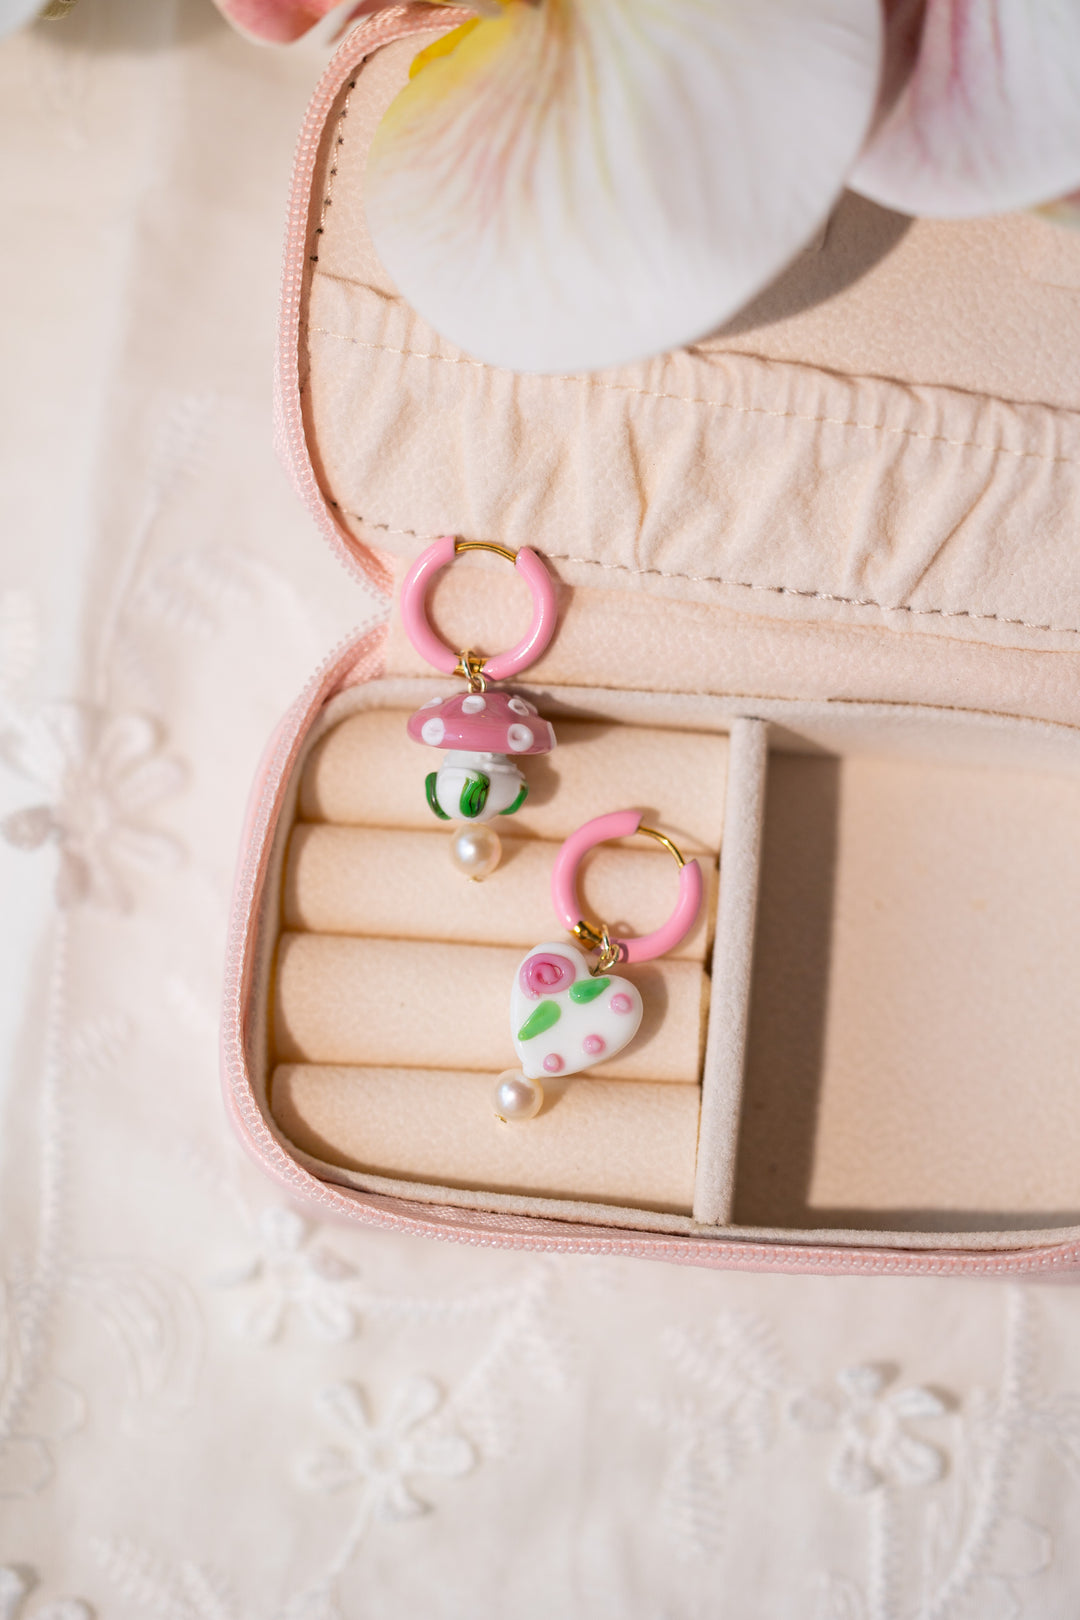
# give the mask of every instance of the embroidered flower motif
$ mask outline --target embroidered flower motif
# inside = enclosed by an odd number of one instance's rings
[[[39,1579],[37,1572],[24,1566],[6,1565],[0,1567],[0,1620],[93,1620],[93,1611],[81,1598],[63,1597],[27,1609],[26,1600]]]
[[[147,826],[141,818],[149,808],[180,789],[185,776],[178,761],[159,756],[157,730],[147,718],[136,714],[107,715],[72,703],[43,706],[31,720],[0,736],[0,755],[12,768],[45,790],[47,801],[15,811],[0,822],[0,834],[17,849],[34,850],[51,841],[59,846],[60,860],[56,883],[57,900],[63,907],[88,899],[123,910],[131,903],[122,872],[126,865],[144,868],[176,866],[182,849],[174,837]]]
[[[289,1316],[295,1312],[314,1336],[329,1343],[342,1342],[352,1337],[358,1328],[357,1313],[343,1286],[355,1276],[355,1268],[331,1250],[312,1241],[312,1228],[293,1210],[278,1207],[264,1210],[256,1225],[257,1249],[217,1275],[214,1280],[221,1286],[257,1285],[258,1297],[239,1315],[238,1326],[243,1335],[263,1344],[277,1340]]]
[[[301,1482],[311,1488],[333,1491],[358,1485],[363,1487],[373,1516],[386,1521],[415,1517],[431,1507],[414,1493],[411,1480],[418,1474],[456,1478],[470,1471],[476,1461],[473,1447],[460,1435],[437,1431],[430,1421],[443,1401],[436,1383],[420,1375],[400,1385],[379,1422],[371,1421],[361,1388],[350,1382],[337,1383],[323,1391],[318,1403],[324,1415],[345,1435],[344,1445],[323,1449],[301,1462]]]
[[[947,1409],[941,1398],[926,1386],[912,1386],[885,1393],[892,1375],[882,1367],[864,1364],[843,1369],[835,1378],[841,1393],[809,1392],[795,1397],[790,1409],[791,1418],[808,1430],[839,1429],[839,1443],[828,1472],[831,1485],[845,1494],[862,1494],[886,1485],[907,1487],[931,1484],[943,1475],[946,1459],[941,1451],[908,1430],[909,1421],[942,1417]]]

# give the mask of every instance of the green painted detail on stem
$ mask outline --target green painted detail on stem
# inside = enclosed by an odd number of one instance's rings
[[[438,801],[436,792],[437,780],[437,772],[432,771],[425,777],[425,788],[428,806],[438,818],[444,820],[450,819],[446,812],[442,809]]]
[[[515,799],[511,805],[499,812],[500,815],[507,816],[515,814],[521,807],[525,801],[528,795],[528,785],[523,783]]]
[[[561,1015],[561,1010],[554,1000],[544,1000],[534,1010],[518,1032],[518,1040],[523,1042],[543,1033],[557,1023]]]
[[[474,819],[482,813],[486,803],[490,786],[490,779],[483,773],[468,777],[462,789],[459,802],[461,815],[467,819]]]
[[[576,1003],[585,1004],[593,1001],[607,989],[611,982],[610,977],[583,979],[572,985],[569,991],[569,998]]]

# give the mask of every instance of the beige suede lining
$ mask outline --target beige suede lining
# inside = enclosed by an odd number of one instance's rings
[[[517,818],[506,861],[484,885],[469,884],[449,861],[450,833],[430,816],[422,780],[439,756],[407,739],[407,709],[378,707],[380,695],[365,687],[312,742],[299,778],[298,804],[306,819],[293,828],[283,884],[283,914],[302,929],[281,934],[274,978],[274,1110],[279,1123],[309,1152],[314,1141],[336,1143],[337,1160],[427,1180],[439,1169],[448,1184],[569,1196],[690,1212],[709,983],[704,967],[714,906],[716,856],[723,824],[727,739],[722,734],[559,718],[559,746],[548,759],[527,762],[531,797]],[[689,853],[699,851],[706,874],[706,902],[697,925],[676,953],[630,971],[646,1003],[642,1027],[630,1047],[589,1072],[596,1093],[575,1085],[549,1086],[542,1129],[491,1130],[493,1076],[516,1063],[508,1023],[509,987],[524,947],[561,935],[550,902],[550,874],[558,842],[589,816],[615,806],[640,806]],[[641,841],[598,851],[583,865],[581,889],[591,914],[637,934],[660,924],[675,901],[675,870],[668,855]],[[455,1074],[472,1071],[461,1091],[464,1118],[486,1122],[479,1136],[454,1117]]]
[[[653,1229],[933,1247],[1010,1247],[1045,1241],[1080,1223],[1080,1127],[1075,1106],[1080,1007],[1071,992],[1080,964],[1080,735],[1062,726],[900,707],[755,702],[755,717],[739,720],[739,699],[530,689],[554,721],[591,703],[594,726],[615,730],[632,756],[635,737],[667,728],[672,739],[732,731],[708,1042],[702,1076],[704,1121],[690,1207],[684,1178],[688,1085],[628,1080],[590,1098],[589,1129],[555,1106],[543,1140],[511,1128],[506,1145],[458,1128],[412,1131],[413,1103],[453,1111],[453,1076],[442,1070],[317,1059],[282,1069],[272,1099],[278,1126],[320,1173],[355,1186],[439,1202]],[[428,694],[431,681],[388,680],[336,698],[313,735],[307,759],[326,757],[328,739],[371,709],[395,713]],[[386,1172],[389,1143],[412,1154],[407,1181]],[[267,979],[278,932],[275,914],[264,917],[263,962]],[[290,824],[278,829],[276,860],[280,893]],[[491,1083],[477,1068],[468,1047],[469,1097]]]

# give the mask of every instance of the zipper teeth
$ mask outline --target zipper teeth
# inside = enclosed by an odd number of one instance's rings
[[[1058,1275],[1080,1267],[1080,1245],[1064,1245],[1004,1255],[938,1254],[755,1243],[706,1237],[642,1239],[572,1230],[536,1231],[533,1217],[461,1215],[455,1210],[423,1215],[402,1199],[408,1213],[394,1209],[383,1195],[357,1195],[318,1180],[291,1159],[268,1125],[255,1100],[243,1055],[245,982],[250,934],[283,785],[311,718],[349,666],[362,670],[364,642],[371,642],[366,680],[381,674],[383,634],[377,631],[349,636],[337,644],[282,721],[261,772],[261,786],[247,820],[244,854],[235,889],[227,943],[222,1052],[227,1107],[246,1143],[264,1168],[301,1199],[366,1224],[474,1246],[582,1254],[627,1255],[710,1267],[800,1273],[1002,1276],[1011,1274]],[[327,116],[349,77],[374,50],[436,24],[428,7],[406,3],[381,12],[352,31],[334,54],[312,98],[299,136],[293,166],[281,287],[281,308],[276,363],[275,414],[279,446],[295,489],[349,574],[388,597],[391,586],[390,564],[376,548],[357,545],[338,523],[318,483],[308,450],[296,368],[313,182]],[[449,28],[473,15],[466,7],[444,8],[437,22]]]
[[[279,449],[294,486],[322,533],[352,577],[364,581],[388,598],[392,587],[391,561],[377,549],[355,541],[337,520],[317,480],[308,449],[298,378],[301,309],[306,271],[314,179],[327,117],[350,76],[373,51],[408,35],[437,26],[452,27],[474,15],[467,7],[444,7],[436,22],[429,7],[417,4],[398,5],[377,14],[351,32],[332,57],[310,103],[298,139],[293,163],[281,281],[280,311],[275,376],[275,420]]]

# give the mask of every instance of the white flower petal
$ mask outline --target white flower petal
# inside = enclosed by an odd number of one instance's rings
[[[829,1479],[834,1488],[846,1495],[863,1495],[881,1485],[883,1477],[867,1458],[864,1447],[851,1443],[843,1443],[837,1453],[829,1470]]]
[[[308,1293],[303,1300],[301,1308],[308,1325],[316,1336],[327,1343],[343,1343],[355,1334],[356,1324],[355,1313],[346,1301],[336,1298],[329,1286]]]
[[[895,1392],[887,1397],[888,1404],[897,1415],[904,1418],[936,1418],[945,1415],[948,1409],[945,1402],[933,1391],[923,1386],[911,1386]]]
[[[282,1206],[269,1206],[260,1213],[257,1223],[258,1232],[267,1251],[273,1255],[295,1255],[303,1245],[308,1231],[307,1222],[295,1210]]]
[[[512,0],[499,19],[481,21],[450,53],[428,62],[393,104],[373,140],[367,172],[367,216],[375,245],[400,291],[443,336],[489,363],[532,371],[582,370],[628,362],[705,336],[772,278],[810,238],[832,206],[873,114],[879,66],[882,17],[874,0]]]
[[[472,1446],[459,1435],[427,1436],[413,1444],[413,1465],[417,1471],[437,1474],[449,1477],[458,1477],[467,1473],[475,1466],[476,1455]]]
[[[944,1459],[940,1450],[911,1435],[901,1432],[892,1439],[882,1460],[890,1476],[900,1485],[912,1487],[930,1484],[941,1478],[944,1472]]]
[[[54,828],[54,820],[50,807],[45,805],[25,807],[10,814],[0,822],[0,835],[14,847],[26,851],[36,850],[47,840]]]
[[[867,146],[853,173],[852,186],[885,207],[927,216],[960,217],[991,214],[1048,201],[1080,186],[1080,7],[1075,0],[928,0],[919,54],[910,78]]]
[[[836,1382],[845,1393],[854,1398],[871,1399],[879,1395],[889,1381],[889,1376],[887,1370],[875,1364],[860,1364],[841,1369],[836,1376]]]
[[[356,1267],[344,1258],[325,1246],[319,1245],[309,1250],[308,1257],[312,1271],[320,1277],[329,1281],[341,1281],[357,1276]]]
[[[376,1513],[379,1518],[392,1521],[418,1517],[430,1511],[429,1506],[418,1498],[411,1490],[405,1480],[399,1477],[391,1477],[380,1484]]]
[[[88,1604],[81,1599],[69,1597],[65,1597],[46,1604],[35,1611],[33,1620],[93,1620],[93,1614]]]
[[[442,1395],[438,1385],[430,1378],[423,1376],[415,1376],[399,1386],[390,1399],[382,1426],[386,1432],[400,1434],[406,1432],[434,1412],[441,1403]]]
[[[15,770],[43,787],[54,801],[62,796],[68,772],[84,763],[90,750],[90,721],[85,711],[75,704],[48,704],[38,710],[31,722],[11,729],[0,737],[0,753]]]
[[[326,1448],[301,1460],[298,1470],[300,1483],[308,1489],[335,1491],[358,1483],[361,1478],[353,1458],[340,1448]]]
[[[327,1416],[347,1431],[367,1441],[371,1434],[372,1430],[363,1393],[355,1383],[341,1382],[324,1388],[318,1398],[318,1405]]]
[[[284,1321],[284,1302],[279,1294],[275,1293],[253,1305],[240,1316],[239,1325],[242,1335],[257,1343],[266,1344],[274,1342],[281,1331]]]

